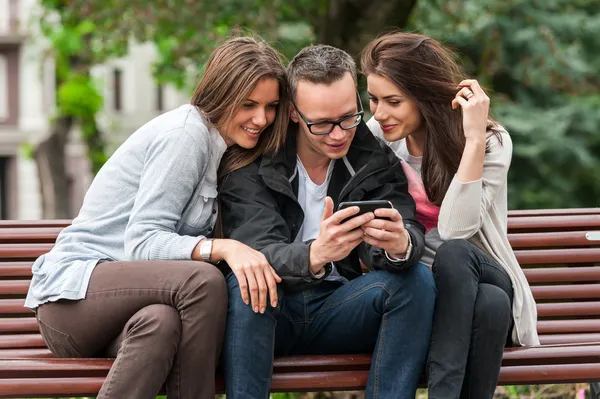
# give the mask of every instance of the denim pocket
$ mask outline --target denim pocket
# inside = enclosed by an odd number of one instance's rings
[[[38,318],[38,322],[41,334],[48,348],[58,357],[66,358],[73,357],[83,357],[77,347],[70,335],[62,332],[48,325]]]

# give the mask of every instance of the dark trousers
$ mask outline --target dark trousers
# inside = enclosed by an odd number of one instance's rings
[[[132,261],[128,262],[106,262],[98,264],[92,274],[85,299],[77,301],[65,300],[44,304],[39,307],[37,313],[41,333],[49,349],[59,357],[117,357],[99,393],[98,398],[154,399],[165,381],[168,399],[215,399],[215,368],[220,355],[226,320],[227,302],[227,288],[222,274],[214,265],[193,261]]]
[[[429,399],[445,399],[462,398],[485,399],[492,398],[498,381],[503,352],[512,323],[512,309],[513,291],[510,278],[500,265],[482,250],[465,240],[453,240],[444,243],[437,251],[433,266],[433,270],[437,289],[428,371]]]

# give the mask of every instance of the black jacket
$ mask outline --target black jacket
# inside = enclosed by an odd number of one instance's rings
[[[311,242],[294,242],[304,219],[304,213],[297,201],[298,185],[296,147],[296,125],[292,123],[284,148],[271,157],[263,157],[251,164],[230,174],[224,179],[220,192],[221,207],[224,236],[240,241],[263,253],[271,265],[282,278],[284,289],[298,291],[325,280],[314,278],[309,269],[309,249]],[[335,263],[338,272],[349,280],[358,277],[362,274],[359,257],[370,270],[381,269],[395,272],[411,266],[419,261],[424,249],[424,228],[415,218],[415,202],[408,192],[407,180],[396,156],[386,145],[379,142],[371,133],[365,123],[358,126],[346,158],[350,168],[342,158],[335,163],[327,194],[333,199],[335,208],[342,201],[376,200],[381,199],[391,201],[402,217],[406,228],[411,236],[413,248],[410,258],[406,262],[394,263],[388,261],[382,249],[362,243],[346,258]],[[327,273],[332,268],[328,264]]]

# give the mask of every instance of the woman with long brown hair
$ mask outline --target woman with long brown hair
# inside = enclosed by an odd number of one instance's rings
[[[416,34],[398,32],[381,36],[367,45],[361,56],[362,69],[367,78],[370,106],[373,116],[368,124],[372,132],[392,148],[400,159],[408,179],[409,189],[415,200],[418,218],[426,227],[426,253],[422,261],[432,266],[438,291],[436,301],[428,367],[429,398],[492,398],[498,380],[503,350],[507,342],[519,345],[539,345],[536,327],[536,307],[530,288],[507,239],[507,175],[512,153],[512,142],[505,129],[489,117],[489,98],[476,80],[466,79],[454,59],[454,54],[434,39]]]
[[[53,249],[34,263],[32,281],[25,305],[35,311],[43,338],[51,351],[59,357],[117,357],[97,398],[153,399],[166,381],[167,397],[182,399],[215,398],[215,366],[219,358],[227,312],[227,290],[222,273],[212,264],[224,260],[244,283],[241,294],[245,302],[263,307],[267,299],[263,292],[267,286],[276,302],[276,282],[281,281],[262,254],[237,241],[225,239],[211,239],[218,214],[216,203],[219,170],[225,174],[251,163],[259,156],[276,150],[283,144],[289,115],[289,105],[284,68],[276,51],[261,40],[241,37],[228,40],[213,52],[190,103],[155,118],[133,133],[117,150],[97,174],[86,195],[78,217],[59,236]]]

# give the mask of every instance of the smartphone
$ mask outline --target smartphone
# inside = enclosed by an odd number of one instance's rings
[[[377,209],[386,208],[393,208],[393,204],[389,201],[383,200],[369,200],[365,201],[354,201],[342,202],[338,205],[337,209],[338,211],[349,207],[358,206],[360,210],[357,214],[351,217],[355,217],[369,212],[373,212]],[[340,223],[343,223],[349,219],[345,219]],[[390,219],[388,218],[381,218],[384,219]]]

